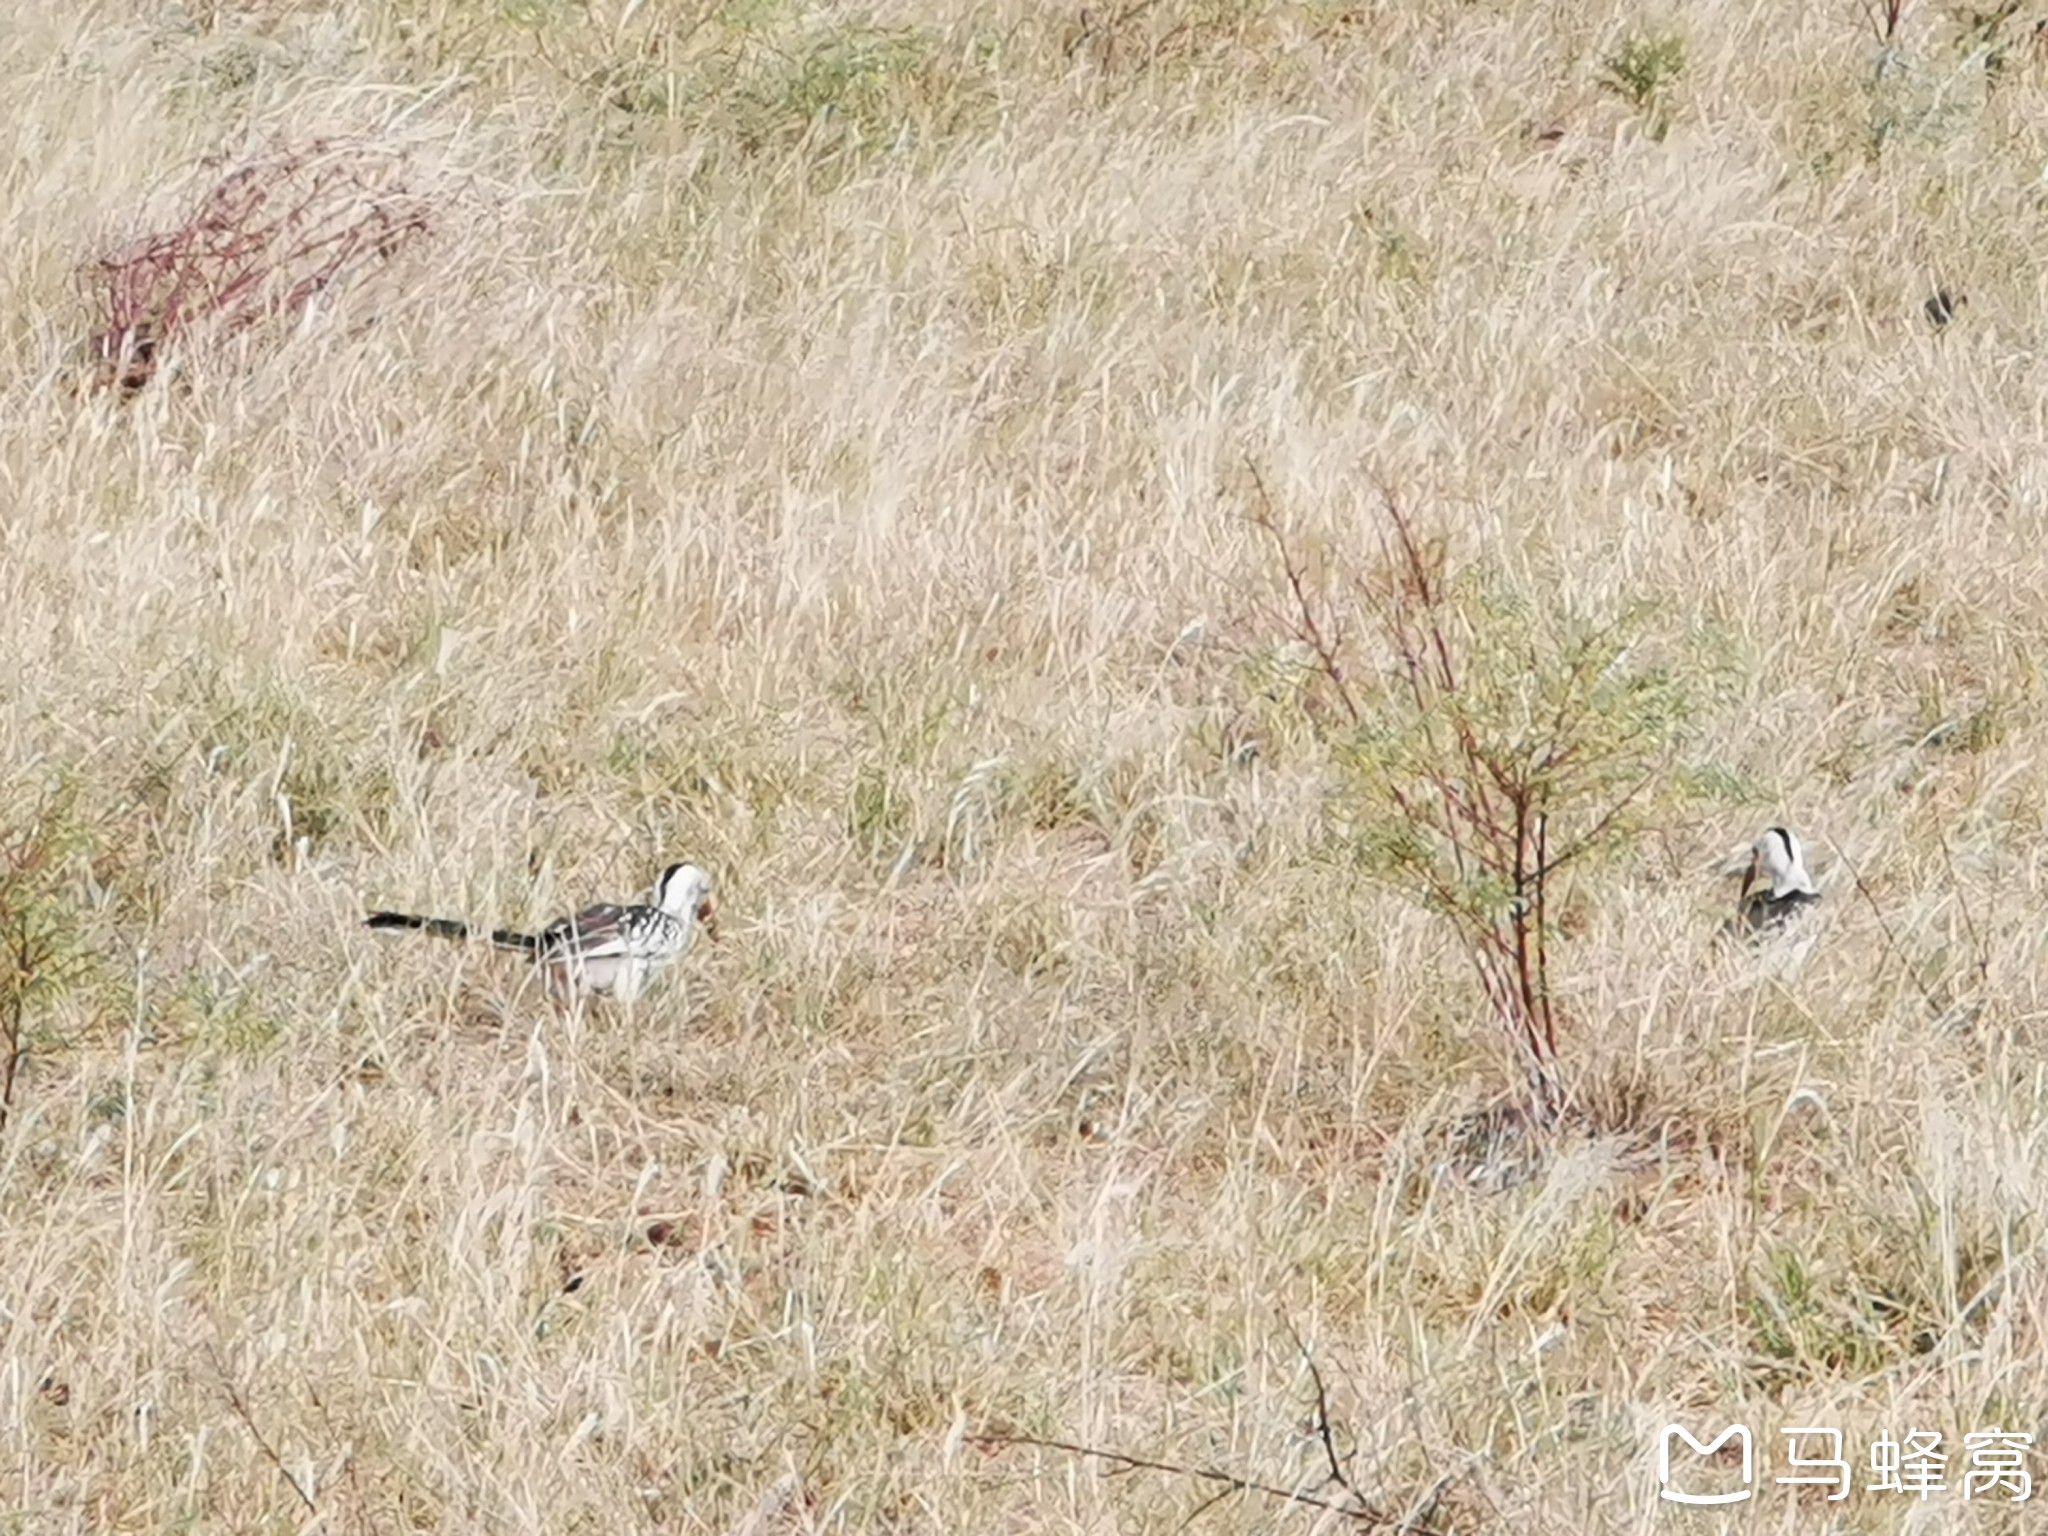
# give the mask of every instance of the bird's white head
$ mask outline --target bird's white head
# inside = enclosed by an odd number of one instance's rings
[[[715,938],[716,934],[715,915],[711,900],[712,883],[707,873],[696,865],[684,863],[669,866],[659,875],[653,890],[654,904],[678,919],[693,919]]]
[[[1761,875],[1770,880],[1770,897],[1776,901],[1795,894],[1818,895],[1819,891],[1806,867],[1803,844],[1796,833],[1782,825],[1765,829],[1754,844],[1750,876],[1751,884]]]

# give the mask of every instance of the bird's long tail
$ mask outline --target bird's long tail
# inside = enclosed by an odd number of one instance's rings
[[[378,930],[405,930],[420,931],[436,937],[460,941],[476,936],[468,925],[456,920],[379,910],[366,916],[365,927]],[[539,950],[539,936],[500,929],[489,933],[489,940],[495,948],[533,954]]]

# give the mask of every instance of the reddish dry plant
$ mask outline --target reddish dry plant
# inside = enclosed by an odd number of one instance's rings
[[[352,140],[318,140],[306,145],[271,150],[226,172],[181,222],[91,262],[84,273],[103,324],[93,339],[102,381],[132,392],[150,380],[168,349],[201,335],[220,341],[272,319],[295,317],[321,295],[341,288],[374,261],[387,261],[429,227],[429,204],[406,186],[404,156]]]

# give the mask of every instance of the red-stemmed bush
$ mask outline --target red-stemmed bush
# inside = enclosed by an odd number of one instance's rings
[[[272,148],[240,162],[211,161],[222,172],[186,215],[162,230],[140,236],[89,263],[84,272],[99,326],[92,341],[101,383],[133,392],[151,380],[171,351],[202,339],[219,342],[270,322],[295,319],[323,295],[336,292],[376,264],[388,261],[430,228],[430,205],[412,189],[405,156],[355,139],[322,139],[303,145]]]

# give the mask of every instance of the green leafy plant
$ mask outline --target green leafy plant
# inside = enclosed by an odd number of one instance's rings
[[[1684,47],[1682,38],[1675,34],[1653,36],[1637,34],[1628,38],[1602,61],[1600,80],[1602,84],[1640,110],[1652,106],[1684,70]]]
[[[1632,34],[1601,62],[1600,83],[1637,110],[1649,114],[1653,136],[1661,140],[1669,129],[1668,91],[1684,69],[1684,41],[1678,34]]]
[[[1806,1380],[1869,1376],[1931,1347],[1932,1335],[1919,1303],[1891,1297],[1854,1272],[1830,1279],[1798,1251],[1783,1247],[1772,1250],[1747,1280],[1741,1304],[1749,1330],[1752,1359],[1748,1369],[1759,1382],[1775,1390]]]
[[[831,28],[791,46],[747,46],[731,56],[731,74],[721,121],[748,155],[801,149],[814,174],[830,185],[868,156],[944,139],[986,103],[984,74],[947,53],[932,35],[918,28]]]
[[[1456,929],[1492,1010],[1530,1067],[1539,1109],[1546,1118],[1558,1107],[1561,1024],[1552,960],[1563,931],[1559,878],[1636,835],[1646,791],[1669,764],[1687,717],[1685,689],[1672,673],[1636,664],[1634,652],[1644,613],[1592,622],[1524,602],[1485,564],[1454,570],[1443,542],[1427,538],[1391,494],[1382,494],[1378,569],[1346,579],[1340,601],[1318,592],[1279,526],[1262,489],[1257,521],[1278,545],[1296,639],[1315,657],[1315,672],[1338,704],[1339,754],[1349,772],[1359,849],[1370,869],[1418,895]],[[1362,631],[1377,655],[1372,670],[1362,663],[1354,631]]]

